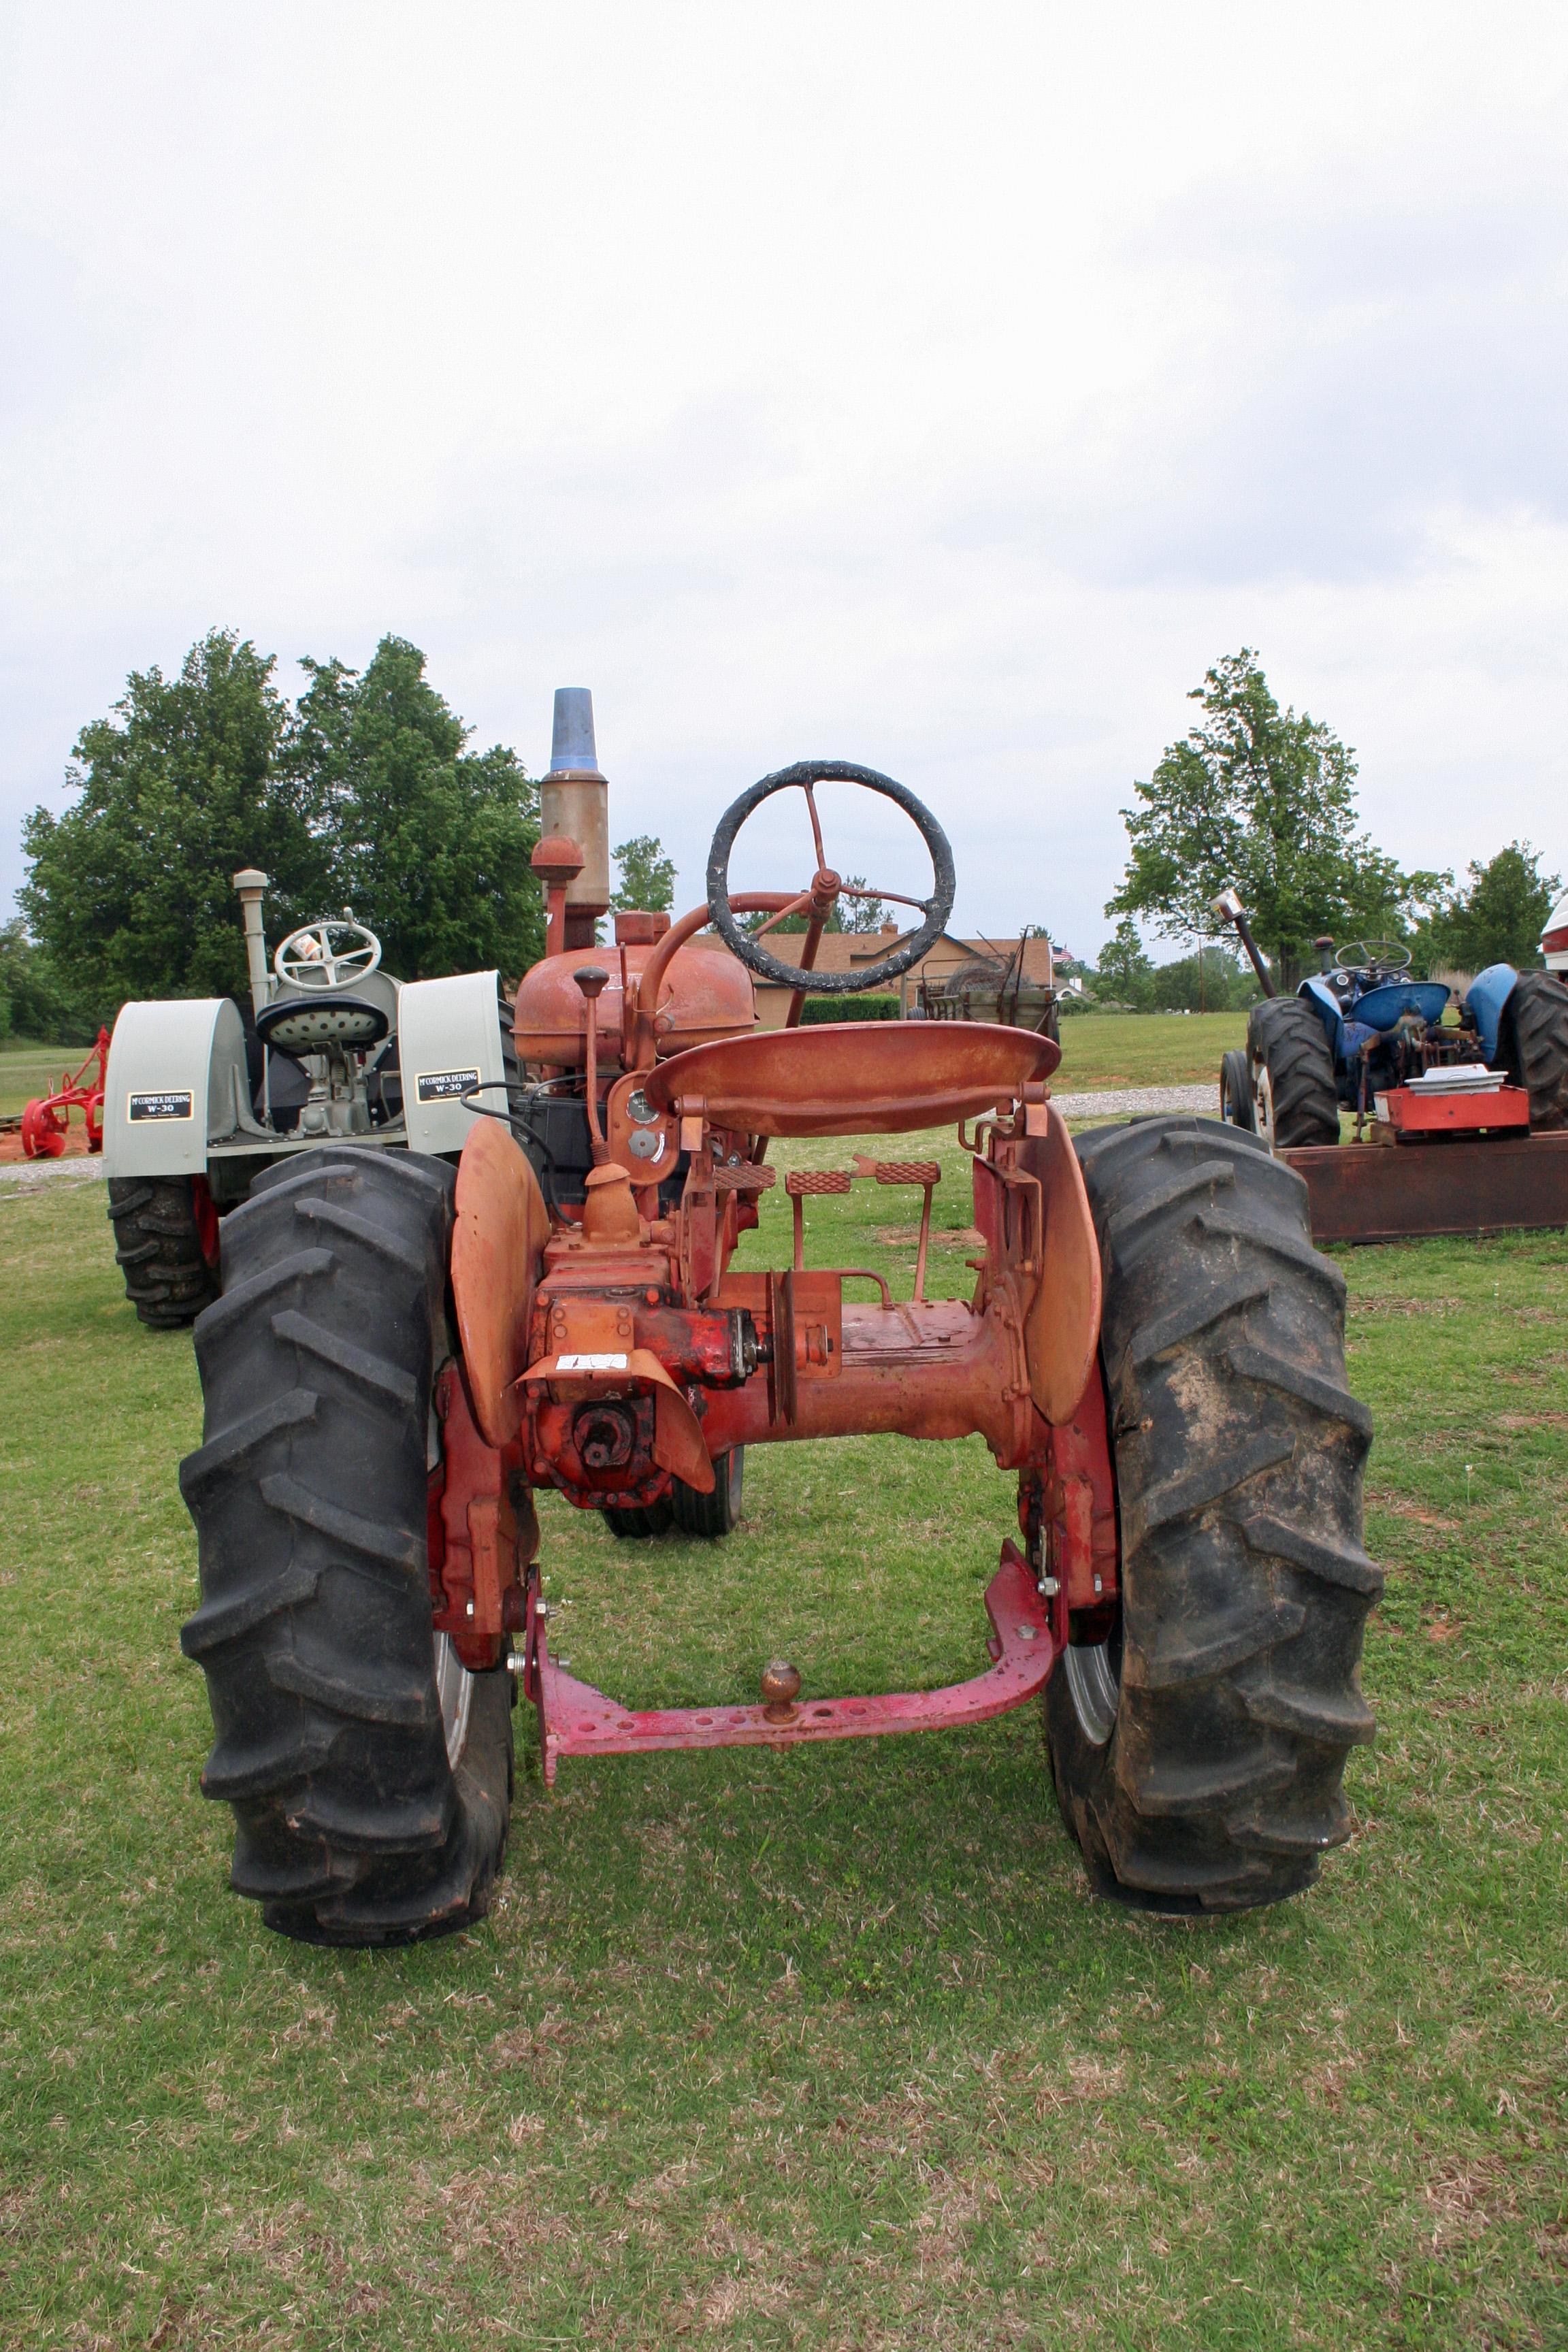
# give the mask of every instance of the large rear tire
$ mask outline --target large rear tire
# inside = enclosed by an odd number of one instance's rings
[[[122,1272],[126,1294],[140,1320],[154,1328],[189,1326],[219,1292],[218,1223],[205,1179],[175,1178],[109,1179],[108,1214],[114,1231],[116,1259]]]
[[[1121,1612],[1110,1641],[1067,1651],[1047,1689],[1048,1736],[1058,1800],[1098,1891],[1148,1908],[1189,1913],[1245,1908],[1275,1901],[1309,1885],[1323,1852],[1350,1834],[1342,1782],[1347,1750],[1375,1729],[1358,1682],[1364,1619],[1384,1581],[1362,1544],[1362,1475],[1371,1416],[1344,1386],[1342,1275],[1311,1247],[1304,1182],[1236,1128],[1197,1119],[1152,1119],[1082,1137],[1077,1143],[1101,1247],[1105,1287],[1101,1345],[1121,1538]]]
[[[1552,1131],[1568,1128],[1568,989],[1550,972],[1523,972],[1517,981],[1504,1010],[1500,1042],[1502,1057],[1515,1081],[1529,1092],[1531,1127],[1533,1131]]]
[[[1323,1024],[1310,1005],[1300,997],[1268,999],[1254,1007],[1249,1016],[1247,1050],[1249,1063],[1262,1067],[1271,1105],[1271,1130],[1265,1138],[1275,1150],[1339,1142],[1339,1103],[1333,1064]]]
[[[433,1627],[426,1546],[427,1477],[439,1451],[434,1383],[447,1352],[447,1283],[455,1173],[445,1163],[405,1153],[333,1145],[271,1168],[225,1224],[225,1292],[196,1324],[195,1341],[205,1401],[205,1444],[182,1465],[181,1486],[199,1533],[202,1601],[181,1642],[205,1672],[216,1739],[202,1778],[205,1794],[232,1803],[237,1827],[231,1885],[259,1901],[268,1927],[305,1941],[362,1946],[403,1942],[459,1927],[483,1914],[505,1844],[511,1789],[511,1678],[506,1668],[470,1675]]]

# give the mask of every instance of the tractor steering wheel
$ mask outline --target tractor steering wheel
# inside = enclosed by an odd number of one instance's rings
[[[951,845],[934,816],[909,789],[876,771],[842,761],[801,761],[762,779],[727,809],[712,838],[707,874],[708,909],[714,928],[734,955],[762,977],[789,989],[826,994],[859,992],[897,978],[920,961],[940,937],[952,908],[956,882]],[[817,866],[808,891],[807,920],[813,927],[826,918],[838,896],[887,900],[918,908],[925,918],[918,932],[884,958],[851,972],[821,971],[786,964],[760,944],[761,937],[783,918],[775,917],[754,935],[738,926],[731,906],[727,874],[735,839],[742,824],[763,801],[784,789],[803,789],[812,828]],[[826,780],[855,783],[891,800],[910,816],[925,842],[933,866],[933,891],[928,899],[912,899],[900,893],[844,885],[838,873],[827,866],[813,787]]]
[[[298,929],[280,942],[274,956],[274,968],[279,979],[302,988],[322,991],[363,979],[379,967],[382,953],[379,939],[364,926],[346,918],[323,919]],[[335,943],[340,938],[347,942],[340,949]]]
[[[1412,954],[1408,949],[1392,940],[1373,939],[1351,940],[1334,948],[1335,968],[1340,970],[1372,969],[1402,971],[1409,968]],[[1352,950],[1360,951],[1352,960]]]

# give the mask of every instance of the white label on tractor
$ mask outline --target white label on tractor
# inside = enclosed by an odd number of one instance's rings
[[[628,1368],[628,1358],[625,1352],[564,1353],[557,1359],[556,1370],[560,1372],[626,1371]]]
[[[185,1120],[194,1118],[193,1092],[189,1090],[171,1090],[156,1092],[131,1092],[128,1097],[128,1119],[132,1122],[156,1120]]]
[[[417,1099],[422,1104],[461,1098],[464,1094],[479,1087],[480,1074],[477,1068],[419,1074],[416,1078]]]

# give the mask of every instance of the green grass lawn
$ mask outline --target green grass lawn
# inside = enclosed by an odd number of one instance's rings
[[[1052,1084],[1060,1092],[1117,1087],[1174,1086],[1206,1082],[1217,1085],[1222,1053],[1245,1044],[1247,1016],[1244,1012],[1204,1014],[1070,1014],[1060,1022],[1062,1060]]]
[[[87,1049],[31,1044],[15,1045],[8,1043],[0,1047],[0,1114],[21,1111],[29,1099],[54,1092],[66,1071],[74,1074],[86,1056]],[[79,1112],[72,1122],[79,1125]]]
[[[143,1331],[119,1295],[99,1183],[59,1182],[25,1197],[0,1183],[0,1668],[5,1690],[0,1891],[0,2343],[28,2347],[1554,2347],[1568,2342],[1568,1243],[1562,1235],[1349,1253],[1352,1382],[1377,1412],[1368,1536],[1390,1579],[1364,1670],[1384,1728],[1349,1778],[1358,1832],[1310,1894],[1273,1913],[1173,1926],[1092,1901],[1051,1802],[1036,1712],[928,1738],[574,1763],[543,1796],[519,1708],[519,1788],[506,1879],[491,1919],[450,1942],[384,1956],[322,1953],[279,1942],[226,1890],[227,1815],[196,1790],[209,1734],[203,1683],[176,1638],[195,1597],[195,1546],[174,1476],[200,1424],[189,1339]],[[546,1508],[546,1559],[574,1667],[642,1702],[744,1693],[779,1649],[819,1692],[966,1675],[981,1664],[980,1594],[1011,1519],[1011,1492],[982,1448],[879,1440],[752,1452],[742,1528],[725,1544],[613,1545],[592,1517]],[[917,1197],[858,1188],[847,1203],[813,1203],[810,1254],[907,1269]],[[963,1288],[967,1200],[945,1179],[937,1287]],[[767,1240],[782,1255],[784,1203],[773,1198]]]

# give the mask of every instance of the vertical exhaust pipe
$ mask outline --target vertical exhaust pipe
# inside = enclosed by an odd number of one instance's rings
[[[586,688],[561,688],[554,692],[552,763],[539,788],[542,835],[563,836],[577,845],[584,859],[580,872],[565,886],[565,950],[594,946],[597,918],[607,911],[610,899],[607,782],[597,763],[592,694]]]
[[[244,933],[253,1012],[258,1017],[270,1000],[271,992],[261,909],[262,898],[270,877],[258,868],[242,868],[232,876],[232,883],[241,901]]]

